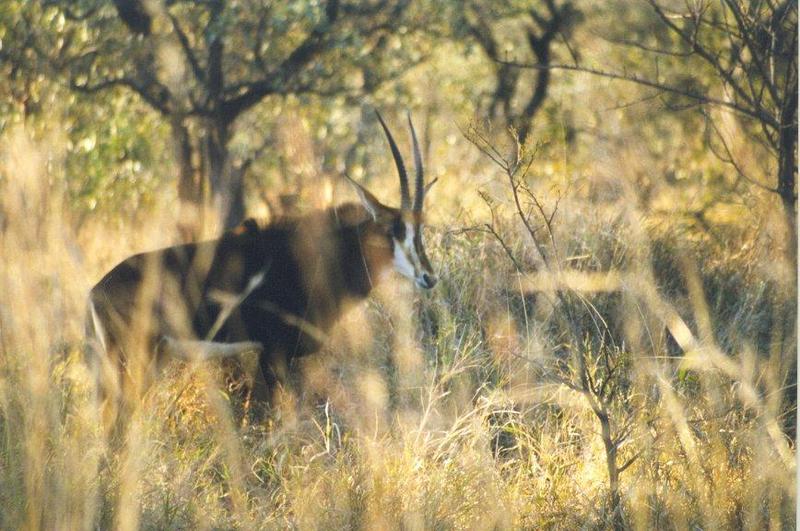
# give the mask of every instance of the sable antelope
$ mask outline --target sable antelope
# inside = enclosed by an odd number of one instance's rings
[[[369,191],[345,175],[356,191],[362,204],[351,203],[276,222],[262,229],[252,220],[214,240],[179,245],[131,256],[109,271],[90,291],[87,333],[103,405],[103,416],[107,426],[117,418],[119,406],[132,406],[131,399],[141,395],[169,356],[204,359],[239,354],[249,350],[258,350],[261,371],[267,381],[275,382],[293,359],[319,351],[325,336],[349,305],[367,297],[374,286],[392,269],[413,280],[419,288],[430,289],[438,282],[424,250],[422,209],[426,190],[419,147],[410,114],[408,118],[416,172],[414,201],[412,205],[406,171],[400,151],[383,119],[377,114],[396,164],[400,182],[401,208],[391,208],[379,202]]]

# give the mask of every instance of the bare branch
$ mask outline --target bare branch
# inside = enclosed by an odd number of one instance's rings
[[[129,88],[135,92],[154,108],[164,115],[169,115],[171,111],[167,103],[167,99],[163,93],[158,95],[148,92],[147,88],[130,77],[122,77],[106,79],[92,84],[86,83],[77,83],[74,79],[70,79],[70,88],[79,92],[90,94],[96,93],[106,89],[118,86],[123,86]]]
[[[491,200],[485,192],[479,191],[479,195],[490,210],[491,218],[491,223],[484,223],[485,231],[492,235],[501,246],[503,250],[511,261],[518,273],[524,272],[524,269],[517,259],[508,245],[500,234],[495,230],[496,220],[496,212]]]
[[[620,475],[626,470],[638,460],[638,458],[642,456],[646,448],[642,448],[637,452],[623,464],[619,466],[617,470]]]
[[[721,65],[717,56],[701,45],[697,37],[696,31],[699,30],[700,24],[695,25],[695,34],[689,35],[679,27],[673,21],[663,10],[656,0],[647,0],[648,2],[662,21],[669,29],[675,33],[715,70],[722,78],[734,91],[737,95],[745,101],[750,108],[750,113],[764,122],[767,118],[774,123],[775,119],[766,111],[760,103],[753,100],[733,77],[731,73]],[[702,13],[697,13],[698,18],[702,18]]]
[[[652,47],[640,42],[623,38],[612,37],[601,35],[596,35],[600,38],[609,43],[638,49],[645,52],[672,57],[685,58],[692,57],[693,53],[691,52],[679,52]]]
[[[745,15],[741,11],[740,6],[736,0],[724,0],[725,4],[729,7],[736,21],[742,39],[750,52],[750,54],[761,76],[763,84],[769,90],[771,98],[775,102],[781,101],[774,82],[774,77],[765,64],[760,48],[753,43],[753,29],[745,19]],[[746,68],[746,64],[741,66]]]
[[[763,184],[750,177],[736,161],[728,144],[713,118],[704,112],[706,123],[710,125],[716,136],[720,141],[725,152],[725,156],[717,153],[711,141],[708,145],[717,158],[723,162],[731,165],[737,173],[737,175],[749,183],[769,192],[777,193],[777,190]]]
[[[563,64],[538,64],[509,61],[501,61],[501,63],[525,69],[538,69],[561,70],[589,74],[616,80],[625,81],[671,93],[691,99],[703,104],[707,104],[727,108],[743,115],[757,119],[777,128],[779,124],[772,116],[760,109],[752,109],[733,102],[712,97],[708,95],[637,76],[601,70],[596,68]]]
[[[170,20],[189,64],[196,79],[201,83],[205,83],[205,75],[190,44],[186,33],[184,32],[175,16],[168,12],[168,16]]]

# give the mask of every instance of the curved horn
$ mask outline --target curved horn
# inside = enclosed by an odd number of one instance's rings
[[[377,117],[386,135],[394,159],[396,164],[400,181],[401,201],[401,209],[409,209],[411,205],[407,175],[405,167],[399,150],[389,130],[377,109],[376,112]]]
[[[413,147],[414,160],[416,172],[415,189],[415,198],[413,208],[414,211],[421,211],[423,206],[425,192],[428,191],[424,185],[424,175],[420,150],[414,127],[411,118],[410,111],[407,116],[411,134]]]

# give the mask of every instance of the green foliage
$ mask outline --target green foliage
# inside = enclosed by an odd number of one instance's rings
[[[96,211],[106,216],[131,216],[142,209],[150,209],[160,195],[173,196],[175,172],[167,132],[164,125],[152,111],[144,107],[129,94],[117,92],[91,97],[91,104],[79,102],[87,97],[80,97],[65,113],[65,125],[68,136],[65,161],[66,183],[70,201],[78,213]]]

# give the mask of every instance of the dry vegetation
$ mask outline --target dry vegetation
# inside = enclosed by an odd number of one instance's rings
[[[427,200],[427,252],[441,279],[433,291],[421,292],[396,275],[342,321],[322,352],[298,364],[298,388],[281,394],[263,423],[250,423],[229,379],[231,366],[172,362],[137,412],[120,447],[104,440],[83,355],[86,292],[108,269],[130,254],[179,242],[179,190],[213,135],[208,125],[185,111],[209,95],[181,59],[164,13],[183,23],[202,61],[213,17],[203,10],[217,3],[163,2],[157,45],[123,27],[111,5],[66,16],[72,3],[11,1],[0,9],[0,70],[15,82],[0,86],[0,529],[794,529],[796,525],[796,266],[785,221],[796,202],[793,182],[779,198],[778,169],[796,150],[770,150],[767,136],[785,131],[782,118],[770,126],[752,120],[763,104],[771,113],[788,98],[745,98],[729,89],[733,79],[754,94],[765,86],[745,75],[749,55],[729,52],[735,35],[701,34],[713,58],[733,61],[726,81],[668,31],[646,2],[555,2],[569,11],[540,23],[569,23],[549,35],[554,61],[600,66],[704,93],[716,102],[579,72],[554,71],[522,148],[511,141],[506,125],[526,117],[499,111],[522,108],[539,82],[538,71],[499,66],[507,49],[469,35],[488,35],[533,61],[517,11],[548,2],[471,2],[410,2],[401,24],[364,26],[370,18],[325,20],[320,8],[356,2],[285,2],[255,2],[263,19],[265,66],[246,62],[255,25],[243,3],[231,2],[229,83],[266,73],[310,33],[331,53],[298,66],[305,74],[341,72],[365,93],[336,93],[337,75],[309,76],[321,85],[288,84],[227,125],[229,161],[244,181],[248,211],[262,218],[285,203],[303,210],[355,198],[339,176],[344,170],[395,205],[396,176],[371,111],[379,107],[391,124],[401,124],[409,107],[419,128],[430,178],[439,179]],[[153,82],[167,64],[175,107],[160,110],[126,87],[90,91],[89,84],[122,70]],[[796,36],[796,3],[754,2],[761,7],[782,4]],[[720,13],[722,3],[685,2],[703,13]],[[170,151],[185,132],[186,161]],[[492,99],[504,82],[512,83],[506,101]],[[28,33],[44,58],[18,43]],[[363,72],[388,78],[367,87]],[[653,61],[647,45],[667,48]],[[216,233],[215,220],[206,218],[206,236]]]
[[[440,271],[441,285],[432,294],[420,294],[401,281],[392,282],[343,322],[324,353],[303,363],[303,393],[277,405],[265,425],[241,426],[236,399],[227,394],[217,366],[173,364],[137,414],[124,450],[110,451],[101,438],[87,373],[81,361],[83,306],[87,288],[111,263],[132,251],[162,245],[171,214],[158,211],[135,231],[86,224],[77,232],[60,190],[57,142],[34,144],[18,131],[8,135],[3,154],[2,313],[0,317],[0,528],[195,528],[381,528],[442,529],[625,527],[637,528],[793,528],[795,499],[795,452],[787,431],[793,429],[794,403],[786,391],[794,376],[794,303],[772,257],[756,241],[729,254],[658,232],[622,185],[600,202],[577,189],[519,189],[527,223],[536,229],[536,243],[512,208],[503,170],[493,163],[482,167],[496,182],[495,195],[482,194],[494,214],[488,223],[474,223],[477,212],[434,224],[428,243]],[[436,192],[440,207],[452,190],[445,181]],[[559,213],[549,226],[541,220],[558,202]],[[519,272],[525,264],[538,264],[539,276]],[[524,177],[525,164],[511,172],[511,183]],[[621,509],[614,513],[610,488],[621,498]],[[619,479],[610,486],[610,459]],[[534,198],[543,210],[527,210]],[[581,278],[561,271],[568,264]]]

